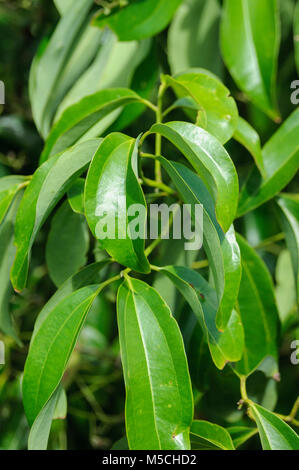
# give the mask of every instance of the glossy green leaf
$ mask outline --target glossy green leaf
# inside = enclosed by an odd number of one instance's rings
[[[83,47],[83,51],[79,49],[79,56],[76,60],[76,48],[78,40],[88,21],[88,16],[94,0],[83,0],[80,2],[75,2],[70,10],[66,14],[62,16],[51,38],[46,46],[42,45],[35,58],[31,68],[30,79],[30,97],[34,119],[37,126],[43,137],[47,137],[57,105],[69,87],[76,79],[88,64],[93,57],[99,45],[101,33],[91,28],[88,29],[88,39],[92,39],[91,45],[87,40],[87,47]],[[70,82],[70,78],[75,80]]]
[[[297,299],[299,299],[299,194],[282,194],[277,201],[278,204],[281,210],[280,214],[282,227],[284,231],[286,238],[288,248],[291,254],[292,263],[293,267],[296,285],[297,295]]]
[[[299,437],[292,428],[273,413],[262,407],[256,404],[251,402],[250,409],[256,421],[261,439],[263,450],[299,450]]]
[[[85,219],[82,215],[75,214],[70,207],[66,200],[58,210],[54,216],[51,224],[51,228],[48,237],[46,248],[46,260],[50,276],[54,283],[59,286],[67,279],[75,273],[86,264],[87,258],[87,254],[89,247],[89,234],[87,225]],[[75,238],[72,234],[76,234]]]
[[[192,424],[190,432],[191,448],[194,450],[235,450],[231,437],[227,430],[220,426],[216,424],[211,423],[207,421],[195,420]]]
[[[211,355],[215,364],[219,369],[223,369],[227,362],[234,362],[240,360],[242,356],[244,347],[244,338],[243,329],[238,315],[234,310],[224,331],[220,333],[216,327],[216,315],[218,308],[217,296],[215,291],[200,274],[188,268],[176,266],[160,267],[161,272],[168,276],[187,301],[200,324],[202,328],[205,338],[208,343]]]
[[[228,232],[224,234],[216,219],[215,212],[215,208],[211,197],[204,184],[198,176],[183,165],[161,158],[160,161],[178,190],[185,204],[203,204],[203,243],[206,254],[208,258],[216,289],[219,304],[216,323],[218,327],[223,329],[227,324],[237,299],[241,275],[241,264],[239,248],[235,238],[234,228],[231,226]]]
[[[221,10],[217,0],[212,0],[208,1],[202,0],[185,0],[176,13],[169,29],[168,40],[168,55],[171,68],[172,74],[182,72],[192,67],[203,67],[217,74],[221,74],[222,66],[219,47],[219,22]]]
[[[202,179],[213,196],[216,208],[216,216],[219,223],[225,232],[229,229],[234,219],[237,207],[238,199],[238,180],[236,171],[233,163],[226,151],[217,140],[217,139],[204,130],[190,123],[182,122],[171,122],[164,124],[154,124],[149,132],[158,133],[165,137],[177,147],[192,165]]]
[[[11,275],[12,284],[17,291],[21,291],[25,287],[26,283],[29,263],[30,251],[38,231],[55,205],[56,205],[71,185],[86,168],[88,164],[99,147],[100,141],[95,139],[80,144],[50,159],[41,166],[35,173],[25,192],[24,196],[16,217],[15,238],[15,242],[17,249],[16,257],[12,268]]]
[[[232,76],[239,87],[249,98],[252,102],[273,119],[280,118],[276,103],[275,88],[277,69],[277,64],[280,41],[280,29],[278,0],[225,0],[224,5],[221,28],[221,46],[224,60]]]
[[[9,277],[9,273],[15,256],[14,235],[14,228],[15,220],[20,201],[23,195],[21,191],[12,203],[0,227],[0,274],[1,278],[0,287],[0,329],[4,334],[12,337],[20,345],[21,343],[16,332],[11,318],[9,301],[13,291]]]
[[[299,139],[298,135],[299,115],[299,108],[293,112],[270,139],[263,148],[262,153],[263,160],[266,177],[262,182],[255,171],[253,171],[241,192],[238,211],[239,216],[261,205],[273,197],[283,189],[291,180],[299,169]]]
[[[88,223],[92,232],[97,239],[101,240],[102,245],[117,262],[139,272],[150,272],[150,267],[144,252],[144,237],[136,237],[138,229],[145,234],[146,214],[145,199],[134,170],[137,156],[136,140],[119,133],[112,133],[104,139],[91,163],[86,181],[85,194],[85,210]],[[138,204],[144,207],[144,212],[135,218],[135,213],[130,212],[134,204]]]
[[[222,144],[228,141],[234,133],[238,124],[238,112],[236,104],[229,91],[216,76],[203,69],[196,73],[192,72],[179,74],[174,78],[167,76],[162,76],[162,80],[169,86],[173,88],[178,98],[182,98],[189,96],[196,102],[199,107],[197,118],[197,124],[216,137]]]
[[[56,407],[63,389],[61,386],[58,386],[48,401],[38,415],[35,420],[31,428],[28,441],[28,450],[46,450],[47,448],[52,422],[54,415]]]
[[[9,176],[5,176],[0,179],[0,224],[1,224],[9,207],[13,200],[16,194],[24,185],[24,183],[28,180],[25,176],[11,175]]]
[[[80,214],[84,214],[84,194],[85,180],[82,178],[78,178],[73,184],[70,188],[67,193],[68,199],[70,206],[75,213]]]
[[[234,139],[236,140],[247,149],[252,156],[262,176],[265,177],[265,173],[262,152],[260,138],[258,134],[252,126],[246,121],[243,118],[239,117],[238,126],[234,134]]]
[[[227,428],[227,429],[233,441],[233,443],[236,449],[241,446],[257,433],[259,431],[255,428],[243,426],[231,426]]]
[[[25,365],[23,383],[23,401],[26,414],[30,425],[32,424],[52,395],[60,381],[62,377],[75,344],[83,323],[95,297],[98,293],[99,289],[99,285],[94,285],[85,287],[75,291],[61,300],[43,319],[31,342],[28,356]]]
[[[236,370],[238,374],[247,376],[251,374],[266,357],[271,356],[277,363],[278,349],[278,314],[275,299],[273,283],[269,272],[263,261],[241,236],[237,235],[237,240],[240,247],[242,260],[242,276],[240,286],[238,301],[238,307],[244,329],[245,337],[245,348],[242,360],[236,364]]]
[[[126,429],[130,449],[135,450],[141,449],[152,450],[166,449],[170,450],[181,449],[189,449],[189,430],[193,415],[193,400],[190,381],[183,343],[179,328],[168,307],[154,289],[143,282],[135,279],[129,279],[130,286],[125,282],[119,287],[117,306],[121,352],[126,388]]]
[[[43,162],[52,155],[62,151],[80,141],[85,140],[90,137],[88,133],[90,129],[110,112],[127,104],[140,101],[142,99],[134,92],[127,89],[112,89],[108,90],[102,90],[92,95],[87,96],[77,103],[71,106],[64,112],[59,120],[54,126],[46,142],[41,158],[41,162]]]
[[[126,6],[106,17],[101,10],[92,23],[101,28],[108,25],[117,35],[121,41],[126,41],[137,40],[156,35],[167,26],[182,0],[173,0],[170,2],[167,0],[133,0]]]
[[[295,53],[295,57],[297,69],[297,70],[299,74],[299,3],[297,0],[294,18],[294,33]]]

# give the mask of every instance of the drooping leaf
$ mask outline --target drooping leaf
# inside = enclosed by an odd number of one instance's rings
[[[87,43],[87,47],[78,59],[73,61],[73,68],[72,65],[72,54],[76,55],[76,46],[81,34],[88,22],[88,16],[94,0],[84,0],[80,2],[74,2],[71,9],[66,12],[61,18],[51,38],[45,47],[43,43],[36,56],[31,67],[30,78],[30,97],[34,119],[37,126],[43,137],[46,137],[50,129],[51,123],[57,106],[70,85],[70,76],[76,80],[95,55],[99,44],[101,33],[93,28],[88,28],[88,38],[92,40],[90,44]]]
[[[246,94],[253,103],[273,119],[279,119],[279,114],[277,107],[275,93],[275,88],[277,69],[277,64],[280,41],[280,30],[278,0],[225,0],[224,5],[221,28],[221,46],[224,60],[232,76],[239,87]]]
[[[136,161],[136,141],[128,136],[118,133],[112,133],[104,139],[90,166],[86,182],[85,193],[85,210],[88,223],[92,232],[97,239],[101,240],[102,245],[117,262],[139,272],[150,272],[150,267],[144,252],[146,213],[145,199],[133,167]],[[134,215],[141,205],[145,210],[137,216],[134,220]],[[134,209],[135,204],[139,205],[138,209]],[[138,234],[138,227],[140,236],[134,236]]]
[[[238,374],[247,376],[251,374],[266,357],[270,356],[273,360],[277,362],[278,350],[278,314],[275,299],[273,283],[269,272],[263,261],[241,236],[238,234],[237,239],[241,251],[242,265],[242,276],[240,286],[238,301],[238,306],[245,335],[245,348],[242,360],[236,364],[236,370]]]
[[[85,140],[90,138],[89,130],[110,112],[127,104],[140,101],[142,100],[136,93],[128,89],[112,89],[108,90],[102,90],[94,94],[87,96],[75,104],[69,107],[54,126],[46,142],[45,147],[41,156],[41,163],[51,156],[62,151],[80,141]]]
[[[24,185],[24,183],[29,179],[24,176],[12,175],[8,175],[10,176],[5,176],[0,179],[0,224],[1,224],[10,205],[16,194]]]
[[[243,329],[238,315],[234,310],[224,331],[220,333],[216,327],[216,315],[218,308],[217,296],[215,291],[200,274],[188,268],[176,266],[160,267],[161,272],[168,276],[187,301],[200,324],[209,347],[212,358],[215,364],[219,369],[223,369],[227,362],[234,362],[240,360],[242,356],[244,347],[244,338]]]
[[[239,247],[236,241],[233,226],[225,235],[217,222],[215,214],[215,207],[211,197],[205,186],[199,177],[183,165],[161,158],[160,160],[164,168],[177,188],[184,202],[188,204],[203,204],[203,243],[206,254],[208,258],[216,289],[219,304],[216,322],[218,327],[223,329],[227,324],[237,299],[241,274],[241,264]]]
[[[68,201],[73,211],[78,214],[84,214],[84,192],[85,180],[82,178],[78,178],[73,184],[70,188],[67,193],[68,197]]]
[[[12,322],[9,305],[9,301],[13,291],[9,278],[9,274],[13,261],[15,253],[14,240],[14,227],[16,214],[21,200],[23,191],[21,191],[12,203],[0,227],[0,274],[1,278],[0,287],[0,329],[3,333],[12,337],[20,345],[21,343],[18,337]]]
[[[253,171],[241,192],[238,210],[238,217],[250,211],[266,202],[280,192],[291,180],[299,169],[299,139],[298,135],[299,115],[299,109],[296,109],[279,128],[262,149],[262,154],[266,178],[261,182],[261,178],[257,175],[257,171]]]
[[[282,226],[285,234],[287,243],[291,256],[295,279],[297,294],[297,299],[299,299],[299,195],[291,194],[282,194],[277,201],[278,205],[281,209],[280,213]]]
[[[173,88],[178,98],[182,98],[189,96],[195,101],[199,108],[196,123],[218,139],[222,144],[228,141],[232,136],[237,128],[238,120],[238,111],[234,99],[230,96],[229,91],[216,76],[203,69],[196,73],[192,72],[179,74],[174,78],[167,76],[162,76],[162,80],[169,86]]]
[[[129,287],[125,281],[119,289],[117,305],[121,352],[126,388],[126,423],[127,435],[130,449],[134,450],[143,449],[151,450],[166,449],[189,449],[189,429],[192,421],[193,411],[193,402],[191,386],[182,338],[178,327],[168,307],[154,289],[143,282],[135,279],[130,279]]]
[[[259,431],[255,428],[243,426],[231,426],[227,428],[227,429],[233,441],[233,443],[236,449],[242,445],[246,442],[258,432]]]
[[[239,117],[238,126],[234,134],[234,139],[236,140],[246,148],[252,156],[262,176],[265,176],[264,164],[263,161],[261,145],[260,138],[258,134],[252,126],[246,121],[243,118]]]
[[[168,40],[168,55],[171,68],[172,74],[180,73],[192,67],[200,67],[208,69],[217,74],[221,74],[222,66],[219,47],[219,23],[221,8],[216,0],[211,0],[207,2],[204,0],[187,0],[181,5],[176,13],[169,29]]]
[[[30,251],[35,239],[37,233],[51,211],[71,185],[86,168],[88,164],[99,147],[100,141],[95,139],[79,144],[63,153],[53,157],[43,164],[35,173],[25,192],[24,196],[16,217],[15,238],[15,243],[17,247],[16,257],[12,268],[11,275],[12,284],[17,291],[21,291],[25,287],[26,283],[29,263]]]
[[[83,323],[95,297],[99,292],[99,285],[91,285],[77,290],[65,297],[52,309],[44,317],[32,339],[24,370],[23,387],[23,401],[26,415],[30,425],[32,425],[34,421],[50,398],[60,382],[75,344]]]
[[[192,424],[190,432],[191,448],[194,450],[235,450],[231,437],[227,430],[220,426],[216,424],[211,423],[207,421],[195,420]]]
[[[103,15],[103,11],[100,10],[99,14],[94,19],[93,24],[101,28],[108,25],[117,35],[121,41],[128,41],[137,40],[156,35],[167,26],[179,5],[181,4],[182,0],[173,0],[170,2],[167,0],[133,0],[126,6],[107,16]]]
[[[55,409],[60,397],[63,392],[63,388],[59,385],[48,401],[42,409],[36,418],[31,428],[28,440],[28,450],[46,450],[47,448],[52,422],[54,417]]]
[[[219,223],[226,233],[234,219],[238,201],[238,180],[235,168],[227,152],[216,139],[206,131],[190,123],[182,122],[170,122],[165,124],[154,124],[150,131],[154,133],[158,133],[165,137],[177,147],[188,160],[205,183],[214,200],[216,208],[216,216]]]
[[[299,450],[299,437],[292,428],[273,413],[257,404],[251,402],[250,409],[256,421],[261,439],[263,450]]]
[[[88,229],[85,218],[82,215],[74,213],[71,209],[67,201],[62,205],[58,210],[53,218],[50,231],[48,237],[46,248],[46,260],[50,276],[54,283],[59,286],[67,279],[75,273],[86,264],[87,258],[87,254],[89,247],[89,236]]]

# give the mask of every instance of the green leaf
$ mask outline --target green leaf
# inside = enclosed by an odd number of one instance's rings
[[[135,279],[129,279],[129,287],[126,282],[121,285],[118,292],[117,309],[122,361],[126,387],[126,423],[127,435],[130,449],[134,450],[143,449],[151,450],[166,449],[170,450],[190,448],[189,439],[189,428],[192,422],[193,410],[193,400],[191,386],[183,343],[179,328],[168,307],[154,289],[143,282]]]
[[[242,356],[244,347],[244,337],[243,330],[239,316],[234,310],[224,331],[220,333],[216,327],[216,315],[218,308],[217,296],[215,291],[200,274],[188,268],[176,266],[167,266],[159,269],[163,273],[171,280],[187,301],[200,324],[209,347],[212,358],[215,364],[219,369],[223,369],[227,362],[234,362],[240,360]]]
[[[1,278],[0,287],[0,328],[3,333],[10,336],[20,345],[22,345],[18,337],[11,319],[9,302],[13,291],[9,277],[10,270],[15,256],[14,235],[14,228],[15,220],[20,201],[23,195],[23,190],[16,197],[12,203],[0,227],[0,280]]]
[[[132,0],[129,5],[122,8],[108,16],[103,15],[102,10],[94,19],[93,24],[101,28],[108,25],[117,35],[121,41],[126,41],[137,40],[156,35],[167,26],[179,5],[181,4],[182,0],[173,0],[170,2],[167,0]]]
[[[123,134],[117,133],[112,133],[105,138],[100,146],[91,163],[86,181],[85,194],[85,208],[87,220],[91,230],[97,239],[101,240],[102,245],[109,254],[119,263],[136,271],[146,273],[150,272],[150,267],[144,252],[144,237],[134,237],[134,230],[139,224],[139,231],[145,231],[146,217],[146,208],[145,199],[134,170],[137,154],[137,144],[135,140]],[[132,217],[136,214],[128,211],[135,203],[144,206],[144,213],[140,213],[136,220]]]
[[[263,160],[266,177],[262,182],[258,176],[256,171],[253,171],[241,192],[238,211],[238,217],[268,201],[282,190],[291,180],[299,169],[299,140],[298,136],[299,114],[299,109],[296,109],[288,118],[266,144],[262,151]]]
[[[109,259],[104,259],[104,260],[91,264],[85,267],[66,281],[65,281],[48,301],[39,314],[35,322],[33,334],[31,340],[31,342],[38,331],[41,324],[42,325],[44,321],[59,304],[60,302],[74,292],[89,284],[94,283],[100,283],[99,272],[108,265],[112,261]]]
[[[151,99],[155,92],[159,76],[159,63],[158,56],[155,44],[153,44],[147,56],[136,69],[132,78],[130,88],[138,94],[141,98],[149,100]],[[139,103],[132,103],[125,107],[111,127],[111,131],[121,131],[125,129],[141,115],[146,110],[146,105]],[[125,76],[127,75],[127,67],[126,69]],[[133,44],[131,42],[127,44]],[[109,132],[109,128],[107,132]]]
[[[32,339],[24,370],[23,385],[23,401],[26,415],[31,426],[51,396],[60,382],[84,321],[94,299],[99,292],[99,285],[91,285],[77,290],[65,297],[44,317]]]
[[[0,190],[0,224],[1,224],[9,207],[13,200],[16,194],[24,185],[24,183],[29,179],[24,176],[12,175],[1,177],[0,182],[1,189]]]
[[[226,326],[237,299],[241,274],[241,264],[239,248],[235,238],[233,225],[225,235],[216,220],[215,212],[215,208],[211,197],[205,186],[199,177],[183,165],[160,158],[162,165],[167,172],[180,193],[183,200],[188,204],[203,204],[203,244],[209,263],[215,284],[219,305],[217,316],[217,326],[222,329]]]
[[[84,214],[84,193],[85,179],[81,178],[78,178],[73,184],[70,188],[67,193],[68,199],[70,206],[75,213],[80,214]]]
[[[217,74],[220,74],[222,70],[222,65],[219,47],[219,22],[221,10],[217,0],[212,0],[208,1],[202,0],[186,0],[179,8],[174,17],[169,29],[168,40],[168,56],[172,74],[176,74],[192,67],[200,67],[208,69]]]
[[[242,360],[236,364],[236,372],[241,375],[250,375],[260,364],[266,357],[271,356],[277,363],[278,349],[278,314],[275,299],[273,283],[269,272],[263,261],[241,236],[237,235],[237,240],[240,247],[242,260],[242,276],[240,286],[238,301],[238,306],[245,335],[245,348]]]
[[[297,0],[296,6],[294,20],[294,34],[295,52],[295,58],[298,74],[299,72],[299,3]]]
[[[89,234],[87,225],[85,219],[82,215],[77,214],[72,211],[67,201],[62,205],[57,211],[52,220],[51,228],[49,233],[46,248],[46,260],[50,276],[56,286],[60,286],[63,282],[85,265],[87,260],[87,254],[89,247]]]
[[[233,441],[233,443],[236,449],[241,446],[257,433],[259,431],[255,428],[252,428],[244,426],[233,426],[226,428],[229,433]]]
[[[193,72],[179,74],[174,78],[166,75],[162,77],[163,82],[172,87],[179,99],[189,96],[196,102],[199,108],[197,119],[197,124],[216,137],[222,144],[228,141],[232,136],[237,128],[238,120],[238,110],[236,104],[229,91],[215,75],[205,70],[201,70],[197,73]]]
[[[217,139],[204,130],[190,123],[180,122],[171,122],[164,124],[154,124],[149,132],[158,133],[172,142],[191,164],[202,179],[206,185],[214,199],[216,210],[216,216],[219,223],[225,232],[229,229],[234,219],[238,202],[238,180],[236,171],[233,163],[225,149],[217,140]]]
[[[299,194],[282,194],[277,201],[278,205],[281,209],[280,214],[281,223],[285,234],[288,248],[291,254],[292,263],[293,267],[296,285],[297,299],[299,299]]]
[[[235,450],[231,437],[227,430],[220,426],[216,424],[211,423],[207,421],[195,420],[192,424],[190,432],[191,448],[194,450]]]
[[[46,450],[47,448],[52,422],[57,404],[63,392],[63,388],[60,386],[58,386],[48,401],[42,409],[36,418],[31,428],[28,440],[28,450]]]
[[[45,47],[43,43],[34,60],[31,68],[30,77],[30,97],[34,119],[37,126],[43,137],[47,137],[57,105],[69,87],[80,75],[98,50],[101,33],[91,28],[88,29],[88,37],[94,39],[81,51],[79,46],[79,61],[76,55],[76,50],[75,46],[78,46],[78,40],[82,31],[88,22],[88,16],[94,0],[83,0],[80,2],[75,2],[70,10],[66,14],[62,16],[50,40]],[[86,64],[86,56],[88,60]]]
[[[74,0],[54,0],[55,5],[61,15],[65,14],[72,6],[72,5],[74,2]]]
[[[61,154],[57,155],[50,159],[38,168],[26,190],[16,218],[15,237],[15,243],[17,247],[16,257],[11,272],[11,279],[15,290],[20,291],[25,287],[27,278],[29,262],[30,251],[37,234],[50,212],[59,201],[71,185],[86,168],[99,146],[100,140],[90,140],[74,147]]]
[[[288,330],[291,324],[295,324],[297,321],[297,289],[295,284],[295,280],[293,272],[292,261],[290,251],[284,248],[279,254],[276,264],[275,275],[276,282],[275,291],[277,306],[280,318],[282,334]]]
[[[101,37],[101,43],[96,56],[93,62],[77,80],[59,105],[58,109],[55,116],[54,123],[58,121],[65,110],[79,101],[88,95],[94,94],[101,90],[113,88],[130,88],[136,91],[131,85],[133,75],[136,69],[142,62],[149,51],[151,40],[124,42],[119,42],[113,32],[106,28]],[[115,113],[120,113],[120,109],[111,113],[101,121],[100,126],[107,125],[106,121],[112,122]],[[91,27],[94,32],[98,30],[95,28]],[[88,43],[90,48],[91,41],[89,39]]]
[[[221,28],[221,45],[224,60],[233,78],[241,90],[248,95],[249,99],[258,107],[273,119],[279,119],[279,114],[276,103],[275,88],[278,56],[280,41],[280,28],[278,4],[277,0],[225,0],[224,5]]]
[[[127,89],[111,89],[109,90],[102,90],[94,94],[87,96],[75,104],[69,107],[54,126],[46,142],[45,147],[41,156],[41,162],[43,162],[52,155],[62,151],[80,141],[85,140],[90,137],[89,132],[91,128],[109,113],[116,109],[131,103],[135,103],[143,100],[134,92]]]
[[[256,164],[262,176],[265,177],[265,173],[262,153],[261,146],[260,138],[258,134],[252,126],[246,121],[243,118],[239,117],[238,126],[234,134],[234,139],[246,148],[253,157]]]
[[[257,424],[262,444],[263,450],[299,450],[299,436],[294,432],[290,426],[281,420],[278,416],[264,408],[252,402],[250,404],[250,409]]]
[[[125,437],[124,437],[115,442],[111,449],[112,450],[129,450],[127,438]]]

